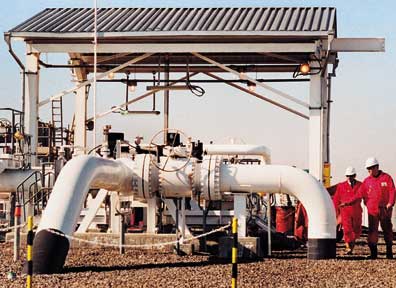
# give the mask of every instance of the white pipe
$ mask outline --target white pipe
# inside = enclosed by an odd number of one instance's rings
[[[87,194],[90,188],[102,188],[110,191],[127,192],[132,190],[132,173],[130,168],[128,167],[132,160],[126,159],[122,159],[114,161],[92,156],[81,155],[76,157],[69,161],[61,171],[55,184],[49,200],[40,222],[38,231],[46,229],[56,229],[70,236],[74,231]]]
[[[271,156],[270,149],[262,145],[211,145],[204,145],[204,152],[209,155],[250,155],[261,156],[267,165],[271,163]]]
[[[283,193],[297,197],[302,203],[306,209],[309,221],[308,239],[336,239],[336,219],[334,207],[330,197],[323,185],[312,176],[303,170],[287,166],[275,165],[226,165],[222,164],[220,171],[220,188],[221,192],[231,191],[234,192],[252,192]]]
[[[4,172],[0,174],[0,192],[15,192],[18,186],[34,172],[36,170],[10,170],[8,169],[3,171]],[[25,183],[25,187],[29,189],[29,186],[35,182],[35,178],[33,177]]]
[[[0,175],[6,168],[6,163],[2,160],[0,160]]]

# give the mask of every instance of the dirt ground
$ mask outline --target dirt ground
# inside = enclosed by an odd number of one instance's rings
[[[230,287],[231,279],[231,264],[207,255],[178,256],[172,253],[154,251],[128,250],[124,255],[120,255],[117,249],[109,248],[75,248],[70,250],[63,274],[45,275],[34,275],[33,280],[33,287],[158,287]],[[385,244],[379,243],[379,260],[365,260],[369,252],[365,239],[361,238],[353,256],[343,256],[343,244],[339,244],[337,250],[337,259],[315,261],[306,259],[306,249],[302,248],[294,251],[275,251],[272,257],[250,262],[240,263],[238,267],[238,287],[396,287],[396,260],[385,260]],[[22,261],[14,263],[12,259],[12,244],[3,242],[0,246],[1,261],[0,266],[0,287],[24,287],[26,275],[21,275]],[[16,279],[8,281],[7,276],[8,271],[15,271]],[[26,252],[22,251],[23,260]]]

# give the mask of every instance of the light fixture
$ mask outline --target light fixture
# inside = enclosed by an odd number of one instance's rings
[[[132,81],[128,81],[128,89],[130,92],[134,92],[136,89],[137,85],[137,81],[133,80]]]
[[[255,92],[256,88],[256,83],[249,81],[248,80],[247,84],[249,91],[254,92]]]
[[[109,73],[107,77],[109,77],[107,78],[111,80],[114,79],[114,73],[112,72],[110,73]]]
[[[311,69],[308,63],[304,63],[300,65],[299,68],[299,72],[304,75],[306,75],[310,73]]]

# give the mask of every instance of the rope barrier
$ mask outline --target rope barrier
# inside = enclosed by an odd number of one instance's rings
[[[183,244],[190,241],[204,237],[217,232],[223,231],[232,225],[228,224],[219,228],[197,236],[184,239],[180,239],[175,241],[159,243],[149,244],[125,244],[121,246],[121,247],[128,248],[144,248],[161,247],[170,245],[174,245],[178,243]],[[50,229],[45,230],[56,235],[65,237],[71,240],[92,245],[96,245],[100,246],[109,247],[119,248],[120,246],[119,244],[106,243],[102,242],[88,240],[76,237],[69,235]]]
[[[22,224],[14,226],[3,228],[0,229],[0,232],[6,232],[11,231],[18,228],[22,228],[26,226],[27,224],[28,223],[23,223],[25,224]]]

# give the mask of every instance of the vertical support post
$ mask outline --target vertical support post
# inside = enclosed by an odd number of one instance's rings
[[[20,251],[20,228],[18,227],[21,223],[21,207],[18,201],[16,204],[14,216],[14,223],[16,228],[14,230],[14,255],[13,259],[15,263],[18,259],[19,261]]]
[[[27,288],[31,288],[32,286],[33,265],[32,253],[33,241],[33,216],[29,216],[28,219],[28,225],[27,244],[27,275],[26,286]]]
[[[169,127],[169,91],[170,90],[166,89],[164,91],[164,144],[166,144],[167,136],[167,131]],[[169,55],[166,55],[165,60],[165,86],[169,86]]]
[[[120,216],[117,216],[117,210],[121,209],[120,208],[120,204],[119,197],[117,193],[118,192],[111,192],[110,197],[110,226],[113,234],[114,233],[119,233],[119,230]]]
[[[125,242],[125,229],[124,220],[125,216],[122,214],[120,214],[120,229],[119,227],[120,234],[119,245],[119,250],[120,254],[124,254],[125,252],[125,246],[124,248]]]
[[[178,197],[176,200],[176,217],[175,221],[176,235],[176,241],[177,241],[176,245],[176,249],[177,255],[180,255],[180,251],[179,232],[179,206],[180,200]]]
[[[154,198],[147,199],[147,221],[146,225],[147,229],[147,233],[155,233],[156,223],[156,216],[157,200],[154,196]]]
[[[25,106],[25,114],[24,119],[25,133],[31,135],[31,154],[32,152],[31,161],[32,165],[35,166],[38,164],[37,159],[38,131],[38,125],[39,113],[38,109],[39,95],[39,69],[38,62],[39,54],[33,53],[27,53],[26,58],[26,77],[27,79],[26,83]],[[29,51],[29,46],[27,46],[27,47]]]
[[[271,256],[272,254],[272,247],[271,230],[271,221],[272,223],[271,214],[271,195],[269,192],[267,195],[267,216],[268,234],[268,256]]]
[[[238,224],[239,222],[238,229],[238,233],[240,237],[246,237],[246,195],[244,194],[234,194],[234,217],[238,218]]]
[[[311,75],[310,81],[310,97],[309,104],[310,102],[309,115],[309,173],[322,182],[323,176],[323,148],[324,130],[323,128],[324,124],[323,118],[322,83],[322,78],[320,73],[317,74]],[[315,60],[310,63],[311,69],[320,67]]]
[[[75,123],[74,134],[74,145],[75,147],[74,152],[74,156],[86,154],[86,144],[87,140],[86,135],[86,128],[87,110],[87,106],[88,86],[84,86],[75,91],[75,120],[74,125]]]
[[[185,197],[182,197],[181,202],[181,227],[182,227],[181,231],[181,235],[182,243],[184,242],[186,230],[185,228],[186,226],[186,220],[185,203]]]
[[[236,288],[237,286],[237,268],[238,248],[238,219],[235,217],[233,217],[232,224],[233,245],[232,250],[232,288]]]

